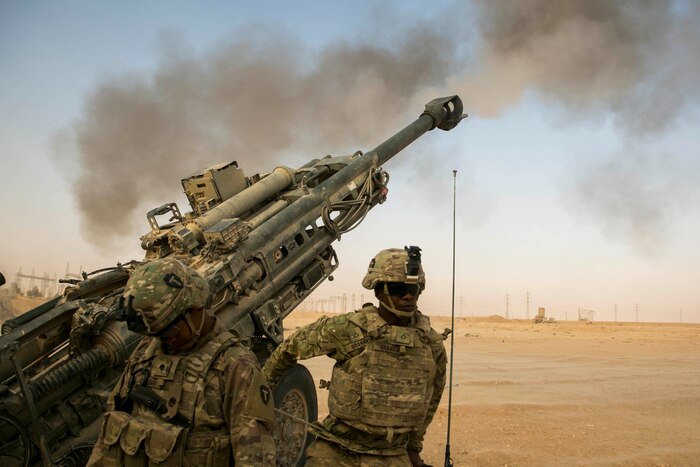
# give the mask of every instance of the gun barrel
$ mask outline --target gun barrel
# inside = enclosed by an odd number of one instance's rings
[[[296,201],[252,232],[241,248],[244,256],[248,258],[272,245],[280,245],[282,238],[288,236],[289,226],[293,224],[290,220],[295,220],[297,225],[306,226],[317,218],[320,207],[329,201],[334,202],[341,200],[352,190],[353,180],[363,176],[370,168],[381,166],[425,133],[437,127],[446,130],[454,128],[466,115],[462,114],[462,101],[457,95],[432,100],[419,118],[370,151],[357,158],[333,176],[311,190],[308,195]]]
[[[382,165],[407,146],[413,142],[425,133],[437,127],[443,130],[448,131],[455,127],[462,119],[468,116],[462,113],[463,107],[461,99],[456,95],[435,99],[425,105],[425,110],[417,120],[410,124],[369,152],[369,154],[376,154],[378,158],[378,164]]]

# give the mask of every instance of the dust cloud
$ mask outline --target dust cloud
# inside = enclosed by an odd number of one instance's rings
[[[483,1],[470,5],[457,2],[428,19],[399,30],[388,39],[381,29],[315,50],[305,49],[305,44],[291,34],[270,29],[243,29],[208,53],[196,56],[171,35],[163,37],[163,51],[158,68],[151,74],[115,76],[104,81],[86,100],[82,118],[71,127],[75,150],[75,193],[87,240],[104,248],[133,230],[134,218],[142,219],[143,204],[170,200],[180,177],[212,163],[238,159],[247,174],[331,153],[351,153],[360,144],[379,142],[406,122],[403,115],[416,112],[428,98],[449,93],[460,93],[470,113],[485,118],[496,118],[530,93],[577,118],[611,113],[625,138],[643,138],[646,134],[662,132],[697,105],[697,93],[691,92],[699,77],[700,5],[692,2],[638,1],[634,2],[525,0],[514,3]],[[626,203],[610,184],[608,194],[586,199],[588,217],[596,223],[612,214],[606,205],[611,198]],[[649,221],[647,198],[638,198],[625,206],[633,224],[644,217]],[[594,176],[602,169],[591,168],[581,177]],[[462,20],[463,27],[445,27]],[[617,166],[623,171],[635,163]]]

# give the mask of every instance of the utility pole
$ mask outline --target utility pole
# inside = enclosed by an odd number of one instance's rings
[[[466,297],[465,297],[462,295],[461,294],[457,300],[459,304],[459,316],[464,316],[463,311],[463,306],[466,302]],[[472,317],[473,315],[473,310],[472,312]]]
[[[353,311],[357,309],[356,306],[356,294],[354,293],[352,293],[352,309]]]
[[[614,320],[616,323],[618,319],[617,316],[617,303],[615,303],[614,306]]]
[[[335,312],[339,312],[341,308],[345,311],[344,309],[345,305],[345,301],[343,296],[338,295],[336,296],[331,296],[331,298],[333,302],[333,311]],[[336,306],[336,302],[338,305],[340,306]]]
[[[530,313],[529,308],[530,310],[531,295],[529,291],[527,291],[526,296],[526,320],[529,320],[530,318]]]
[[[509,313],[510,299],[510,295],[507,293],[505,296],[505,318],[508,319],[509,319]]]

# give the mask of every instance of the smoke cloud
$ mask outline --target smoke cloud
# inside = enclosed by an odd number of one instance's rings
[[[617,154],[594,164],[582,167],[574,179],[569,201],[573,202],[572,207],[585,218],[590,218],[610,237],[630,245],[639,256],[646,257],[654,255],[663,249],[665,240],[673,228],[673,217],[688,213],[688,208],[697,204],[697,187],[700,182],[700,164],[696,161],[683,162],[666,154],[655,154],[636,149]]]
[[[460,93],[470,112],[485,118],[497,116],[532,93],[576,116],[589,116],[611,111],[625,134],[635,137],[665,129],[697,104],[697,93],[691,92],[699,77],[700,5],[694,3],[650,1],[612,2],[605,0],[569,1],[525,0],[514,2],[478,0],[473,7],[456,2],[440,17],[408,27],[382,42],[383,34],[365,34],[351,41],[332,44],[318,52],[303,49],[305,45],[291,35],[270,30],[245,30],[210,53],[195,57],[172,36],[164,36],[161,63],[152,75],[117,76],[107,80],[87,98],[82,118],[73,126],[78,171],[74,189],[87,240],[104,247],[132,231],[134,219],[142,223],[142,206],[171,199],[178,180],[186,174],[218,161],[238,160],[247,173],[331,153],[347,154],[367,143],[379,142],[406,122],[405,114],[420,109],[427,99],[448,93]],[[612,193],[592,200],[589,207],[594,219],[606,215],[610,199],[628,202]],[[645,210],[646,197],[629,203],[629,208]],[[461,17],[465,28],[445,28],[445,24],[458,24]],[[470,31],[470,20],[476,25],[477,38]],[[633,163],[618,167],[621,171],[634,167]]]
[[[527,92],[532,92],[579,115],[583,113],[597,115],[601,112],[612,112],[620,127],[634,136],[667,128],[681,115],[684,108],[698,105],[698,96],[694,90],[700,76],[700,58],[697,53],[700,42],[700,5],[696,2],[632,1],[628,2],[592,1],[562,1],[530,0],[507,2],[478,0],[479,20],[482,42],[475,64],[476,73],[461,82],[473,105],[482,116],[496,116],[521,100]]]

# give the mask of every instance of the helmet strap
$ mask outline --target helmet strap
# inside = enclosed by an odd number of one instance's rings
[[[196,346],[199,342],[201,338],[201,331],[203,330],[206,319],[203,313],[202,315],[199,327],[195,328],[194,322],[191,317],[191,313],[189,312],[184,315],[185,321],[190,329],[192,338],[191,341],[182,347],[179,348],[179,350],[188,350]]]
[[[409,318],[414,316],[416,309],[409,311],[405,311],[396,309],[390,294],[389,295],[387,283],[384,283],[383,286],[384,295],[388,300],[388,304],[380,299],[378,299],[381,305],[389,311],[399,317],[404,318]]]

